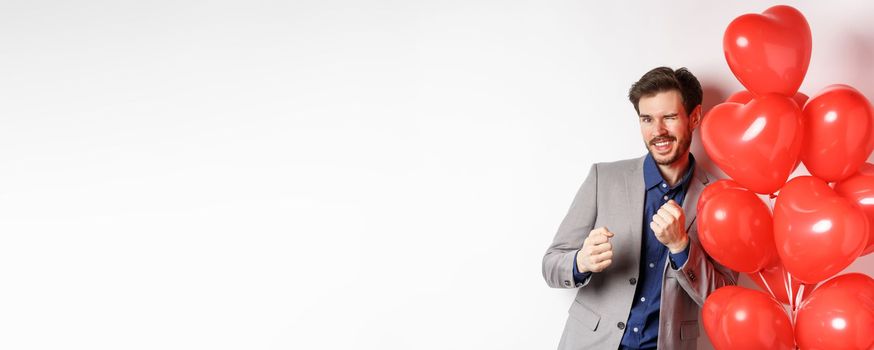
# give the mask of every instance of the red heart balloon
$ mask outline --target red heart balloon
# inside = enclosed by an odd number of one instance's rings
[[[745,104],[751,101],[755,96],[754,94],[750,92],[745,90],[741,90],[733,94],[727,98],[725,102],[733,102],[738,103]],[[793,99],[800,108],[803,108],[805,104],[809,98],[805,93],[798,92],[794,95]],[[801,161],[800,157],[796,162],[792,172],[797,168]]]
[[[719,288],[707,296],[702,308],[702,323],[706,333],[716,349],[723,349],[728,348],[728,344],[723,340],[728,339],[728,334],[720,333],[724,330],[720,326],[723,311],[725,307],[734,295],[742,292],[744,288],[736,286],[725,286]]]
[[[796,339],[801,349],[874,349],[874,301],[874,280],[866,275],[857,273],[851,273],[836,277],[824,283],[814,291],[806,301],[801,304],[797,314],[795,329]]]
[[[790,304],[787,296],[788,292],[785,285],[787,278],[786,270],[780,261],[775,263],[755,273],[749,273],[748,276],[763,292],[768,292],[769,286],[776,299],[785,304]],[[792,287],[793,299],[796,298],[802,284],[798,279],[792,278]],[[815,284],[804,284],[802,300],[806,299],[817,285]],[[762,276],[767,283],[767,287],[762,280]]]
[[[783,264],[793,277],[805,283],[816,283],[834,275],[850,265],[860,254],[868,242],[867,218],[859,207],[840,196],[823,181],[811,176],[801,176],[792,179],[781,190],[774,207],[774,234],[778,253]]]
[[[807,71],[811,55],[811,34],[809,26],[803,15],[796,9],[789,6],[781,5],[769,8],[761,14],[745,14],[733,20],[726,29],[723,40],[723,46],[726,59],[731,70],[741,83],[750,91],[758,95],[769,93],[777,93],[787,96],[794,96],[801,84]]]
[[[868,222],[868,241],[866,246],[861,255],[866,255],[874,252],[874,164],[864,163],[860,168],[858,173],[843,181],[837,183],[834,190],[843,197],[859,205],[865,214]]]
[[[726,103],[719,104],[708,112],[702,123],[702,142],[708,155],[724,172],[741,185],[757,193],[773,193],[781,187],[795,168],[801,148],[802,136],[801,110],[792,99],[776,94],[769,94],[754,98],[748,104]]]
[[[769,208],[757,195],[748,190],[740,188],[736,183],[726,180],[719,180],[728,183],[720,187],[725,187],[709,197],[698,217],[698,239],[710,257],[730,269],[741,272],[755,272],[773,263],[778,258],[774,241],[772,220]]]
[[[724,102],[733,102],[738,103],[745,104],[751,101],[755,96],[754,94],[750,92],[745,90],[740,91],[736,92],[728,97]],[[809,98],[805,93],[798,92],[793,96],[793,100],[797,103],[800,108],[803,108],[805,104]]]
[[[716,349],[782,349],[791,350],[795,349],[793,329],[789,318],[782,307],[768,295],[758,291],[742,288],[734,294],[723,308],[720,317],[719,324],[721,331],[717,332],[713,343]]]
[[[839,181],[853,175],[869,156],[874,146],[874,111],[866,97],[850,86],[844,85],[830,85],[809,100],[803,109],[804,139],[800,158],[812,175],[829,182]]]
[[[700,216],[707,202],[716,194],[726,189],[736,189],[747,190],[736,182],[731,180],[724,179],[720,179],[706,186],[699,196],[697,207],[698,216]]]

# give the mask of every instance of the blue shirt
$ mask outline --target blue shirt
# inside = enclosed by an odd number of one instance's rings
[[[666,256],[670,258],[672,268],[676,269],[685,264],[688,257],[689,247],[676,254],[670,254],[668,249],[657,239],[649,224],[662,205],[672,199],[682,206],[695,164],[694,158],[690,152],[688,169],[680,181],[672,187],[664,180],[655,161],[649,153],[646,157],[643,166],[645,190],[643,226],[643,238],[640,265],[639,281],[636,285],[635,296],[620,346],[623,349],[655,349],[657,345],[661,289],[663,274],[665,268]],[[582,283],[592,273],[580,273],[577,268],[575,255],[573,270],[575,283]]]

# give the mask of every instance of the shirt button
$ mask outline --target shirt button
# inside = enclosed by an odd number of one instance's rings
[[[666,194],[664,197],[663,195],[663,200],[667,201],[669,198]]]
[[[666,184],[662,184],[662,187],[665,188],[668,186]]]
[[[646,301],[645,297],[641,297],[640,301],[641,299],[641,302],[645,302]]]
[[[629,279],[629,281],[631,285],[635,285],[637,280],[635,279],[637,278],[633,278]]]
[[[637,333],[639,330],[636,326],[634,329],[633,327],[633,332]]]
[[[654,263],[649,263],[649,267],[652,268],[654,268],[655,264],[654,266]]]
[[[621,330],[623,330],[625,328],[625,324],[623,322],[619,322],[617,325],[617,327]]]

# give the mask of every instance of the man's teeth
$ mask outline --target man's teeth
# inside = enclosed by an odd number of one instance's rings
[[[669,141],[666,141],[662,142],[658,142],[654,144],[659,147],[665,146],[669,144]]]

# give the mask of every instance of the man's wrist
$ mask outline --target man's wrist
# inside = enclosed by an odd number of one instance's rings
[[[677,254],[685,250],[689,243],[688,236],[681,241],[672,245],[669,245],[668,248],[671,254]]]
[[[588,273],[590,272],[582,262],[580,254],[581,250],[576,251],[576,256],[575,260],[577,267],[578,272],[583,273]]]

